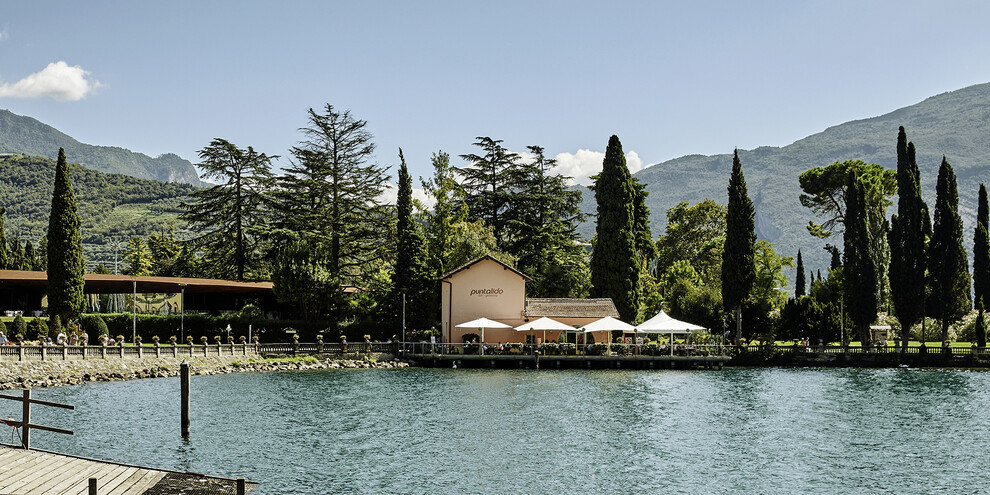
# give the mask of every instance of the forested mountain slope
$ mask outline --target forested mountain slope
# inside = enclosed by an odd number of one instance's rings
[[[59,148],[64,148],[67,156],[71,162],[80,164],[88,168],[108,173],[117,173],[145,179],[152,179],[164,182],[180,182],[195,185],[201,185],[197,172],[191,163],[174,154],[168,153],[155,158],[118,147],[97,146],[81,143],[56,129],[33,118],[18,115],[6,110],[0,110],[0,153],[12,153],[56,159]]]
[[[896,142],[898,126],[905,126],[908,138],[915,143],[924,197],[930,208],[934,206],[938,167],[944,154],[958,177],[959,207],[965,226],[965,240],[972,261],[972,240],[979,182],[990,182],[990,84],[981,84],[931,97],[917,104],[877,117],[853,121],[832,127],[784,147],[766,147],[739,151],[750,195],[756,207],[758,237],[772,241],[780,254],[794,256],[801,247],[806,268],[826,270],[828,263],[827,253],[821,248],[828,242],[842,246],[841,232],[824,241],[813,238],[804,227],[815,217],[799,203],[800,189],[797,176],[807,169],[849,159],[857,159],[896,169]],[[666,222],[666,210],[681,201],[698,202],[708,197],[724,205],[727,200],[727,187],[732,165],[732,150],[727,148],[725,154],[712,156],[690,155],[647,167],[634,175],[647,186],[653,232],[655,236],[663,232]],[[583,210],[591,215],[581,230],[589,239],[594,233],[594,193],[584,188]]]
[[[115,238],[125,244],[128,239],[136,235],[145,236],[171,224],[181,227],[182,223],[177,221],[179,203],[196,188],[188,184],[159,182],[117,174],[107,174],[70,163],[70,173],[81,225],[81,232],[88,266],[100,261],[112,269],[113,253],[110,242]],[[51,202],[55,168],[55,160],[38,157],[15,156],[0,159],[0,206],[6,207],[5,224],[7,237],[18,236],[21,242],[29,239],[37,246],[39,241],[46,233]],[[177,232],[181,237],[185,232]]]

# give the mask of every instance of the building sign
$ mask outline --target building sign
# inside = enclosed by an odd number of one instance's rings
[[[471,289],[469,296],[490,297],[496,297],[503,293],[503,289],[499,288],[486,288],[482,289]]]

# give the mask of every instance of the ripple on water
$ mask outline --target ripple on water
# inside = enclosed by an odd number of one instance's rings
[[[260,480],[263,493],[619,493],[642,492],[691,493],[959,493],[982,484],[988,435],[984,415],[990,405],[990,373],[953,370],[860,370],[748,369],[713,371],[580,371],[400,369],[252,373],[192,377],[192,439],[179,438],[177,378],[91,384],[35,391],[35,397],[77,405],[73,412],[37,407],[34,421],[77,430],[73,437],[34,432],[33,444],[53,450],[167,468]],[[17,416],[12,404],[0,404],[0,416]]]

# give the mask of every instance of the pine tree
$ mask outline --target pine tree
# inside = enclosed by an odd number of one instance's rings
[[[736,342],[742,342],[742,303],[748,298],[755,279],[755,213],[754,206],[748,195],[745,181],[737,149],[734,153],[732,174],[728,185],[727,226],[722,266],[722,285],[721,289],[724,307],[728,311],[734,311],[736,323]]]
[[[509,241],[507,229],[508,221],[505,214],[510,205],[510,197],[516,181],[519,164],[519,154],[510,152],[501,145],[503,141],[479,136],[474,144],[482,149],[482,154],[464,154],[459,157],[469,162],[469,166],[455,169],[462,177],[461,184],[465,194],[464,199],[469,211],[470,219],[480,219],[493,228],[500,249],[504,249]]]
[[[872,346],[869,326],[877,318],[877,288],[875,260],[871,257],[868,207],[866,201],[866,185],[852,173],[849,173],[845,195],[847,208],[845,218],[843,254],[844,295],[849,316],[857,327],[862,345],[867,348]]]
[[[286,253],[282,258],[288,261],[299,255],[313,265],[320,281],[332,276],[330,287],[314,287],[312,296],[330,298],[321,307],[329,305],[331,324],[335,329],[345,304],[342,286],[370,287],[372,278],[390,256],[385,246],[393,231],[392,217],[380,201],[387,179],[386,168],[369,162],[375,147],[365,121],[354,118],[349,111],[339,111],[327,103],[322,114],[308,109],[309,126],[302,129],[304,140],[291,150],[295,160],[279,179],[275,205],[278,217],[270,237],[276,246],[275,255],[292,241],[303,241],[293,253]]]
[[[977,218],[974,236],[973,286],[974,290],[974,301],[987,300],[988,291],[990,291],[990,238],[987,237],[990,230],[990,209],[985,185],[980,183]]]
[[[400,310],[404,294],[406,305],[406,323],[413,328],[425,328],[433,323],[434,308],[429,304],[432,298],[432,281],[426,260],[425,243],[419,226],[413,217],[412,183],[401,148],[399,154],[401,164],[398,175],[397,218],[396,232],[397,236],[396,254],[392,284],[391,302]]]
[[[636,250],[634,222],[634,211],[635,191],[618,136],[612,135],[609,141],[601,172],[595,180],[594,189],[597,205],[596,239],[591,262],[592,297],[610,297],[623,320],[632,321],[638,318],[639,294],[638,283],[640,268]]]
[[[49,314],[67,322],[76,319],[83,307],[84,265],[79,219],[64,150],[60,148],[57,163],[47,237],[47,246],[48,261],[47,265]]]
[[[214,186],[198,190],[190,195],[194,202],[182,205],[186,211],[181,215],[199,235],[193,242],[204,250],[211,276],[244,280],[247,273],[258,270],[258,235],[253,235],[255,228],[261,228],[265,220],[266,186],[270,178],[270,161],[277,157],[255,152],[250,146],[245,150],[224,139],[216,138],[206,147],[199,151],[201,161],[198,165],[203,172],[202,178],[217,182]]]
[[[910,335],[910,329],[918,319],[922,317],[925,297],[926,245],[926,227],[927,207],[921,197],[920,174],[916,161],[913,142],[908,144],[904,127],[900,127],[897,140],[897,167],[898,197],[897,213],[891,217],[891,228],[887,239],[890,245],[891,259],[889,267],[889,277],[891,288],[891,297],[897,318],[900,324],[902,349],[906,350]]]
[[[972,308],[970,297],[970,275],[968,269],[968,257],[963,242],[963,230],[962,221],[958,213],[958,198],[955,174],[944,156],[939,172],[936,190],[936,201],[930,246],[928,286],[930,293],[926,308],[930,315],[941,323],[942,341],[947,339],[949,325],[962,316]]]
[[[800,248],[797,255],[796,268],[795,293],[795,298],[797,298],[806,295],[806,281],[804,271],[804,267]]]
[[[13,235],[9,241],[9,258],[8,265],[11,270],[29,270],[24,254],[23,247],[17,235]]]
[[[6,212],[6,207],[0,207],[0,269],[9,269],[9,257],[7,247],[5,230],[4,225],[4,216]]]

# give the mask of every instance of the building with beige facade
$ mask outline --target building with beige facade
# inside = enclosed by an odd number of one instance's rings
[[[464,334],[479,333],[476,329],[457,328],[458,324],[484,317],[515,327],[544,316],[570,325],[581,326],[606,316],[619,317],[618,312],[610,299],[526,298],[526,283],[529,279],[525,274],[491,256],[486,255],[456,269],[441,278],[442,318],[442,338],[444,342],[462,343]],[[505,329],[485,329],[485,342],[523,342],[529,339],[556,339],[560,332],[534,333],[519,332],[509,328]]]

